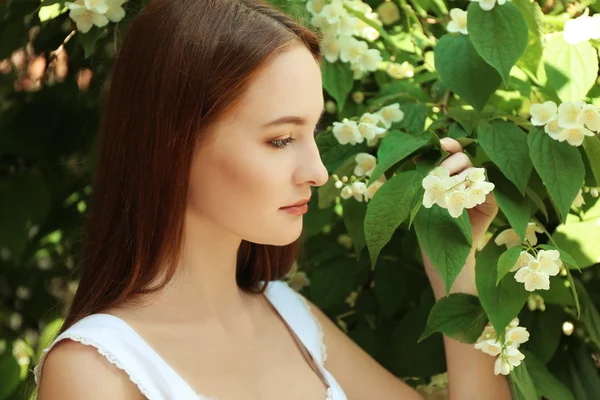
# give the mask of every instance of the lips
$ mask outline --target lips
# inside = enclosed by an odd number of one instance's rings
[[[309,198],[303,199],[300,200],[293,204],[286,206],[280,208],[286,208],[300,206],[306,204],[310,201],[310,196]]]

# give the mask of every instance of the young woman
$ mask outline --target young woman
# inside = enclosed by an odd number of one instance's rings
[[[70,311],[61,330],[34,370],[40,400],[172,399],[269,400],[419,399],[417,392],[383,368],[334,325],[327,316],[281,281],[296,258],[304,208],[288,206],[306,203],[313,188],[329,180],[313,137],[323,109],[319,37],[259,0],[154,0],[131,24],[117,57],[100,135],[101,148],[86,231],[82,277]],[[445,338],[452,399],[509,399],[510,393],[506,378],[493,375],[493,358],[469,346]],[[471,212],[475,243],[483,235],[498,209],[492,199]],[[457,141],[445,140],[444,145],[453,155],[443,162],[455,174],[471,166]],[[452,290],[475,293],[472,256]],[[441,279],[426,257],[426,268],[437,297],[445,295]]]

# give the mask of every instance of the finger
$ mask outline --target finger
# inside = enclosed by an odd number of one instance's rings
[[[457,153],[453,154],[444,160],[440,165],[441,166],[446,167],[449,171],[451,176],[452,175],[462,172],[464,170],[473,166],[469,158],[466,154],[462,152]]]
[[[440,139],[440,141],[443,149],[448,152],[452,154],[454,153],[458,153],[463,151],[463,149],[460,143],[456,140],[452,138],[447,137]]]

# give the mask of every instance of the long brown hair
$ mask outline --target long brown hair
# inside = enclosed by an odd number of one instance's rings
[[[295,45],[305,45],[319,64],[321,60],[319,41],[321,36],[260,0],[154,0],[132,20],[116,58],[100,129],[98,163],[94,178],[92,198],[86,221],[80,283],[60,333],[85,316],[160,290],[173,278],[182,241],[189,176],[194,151],[209,139],[208,128],[234,106],[253,75],[279,52]],[[287,273],[298,253],[299,243],[283,246],[262,245],[243,241],[238,251],[237,282],[243,290],[262,292],[258,282],[279,279]],[[150,287],[159,277],[164,277],[158,285]]]

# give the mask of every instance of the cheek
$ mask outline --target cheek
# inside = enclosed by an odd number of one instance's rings
[[[191,173],[190,182],[189,200],[194,208],[203,213],[209,213],[214,217],[216,212],[222,215],[220,219],[247,220],[251,220],[263,217],[270,212],[274,212],[287,200],[287,196],[282,196],[282,188],[284,183],[281,165],[275,162],[277,158],[271,158],[256,151],[230,151],[224,155],[213,154],[211,158],[194,165]]]

